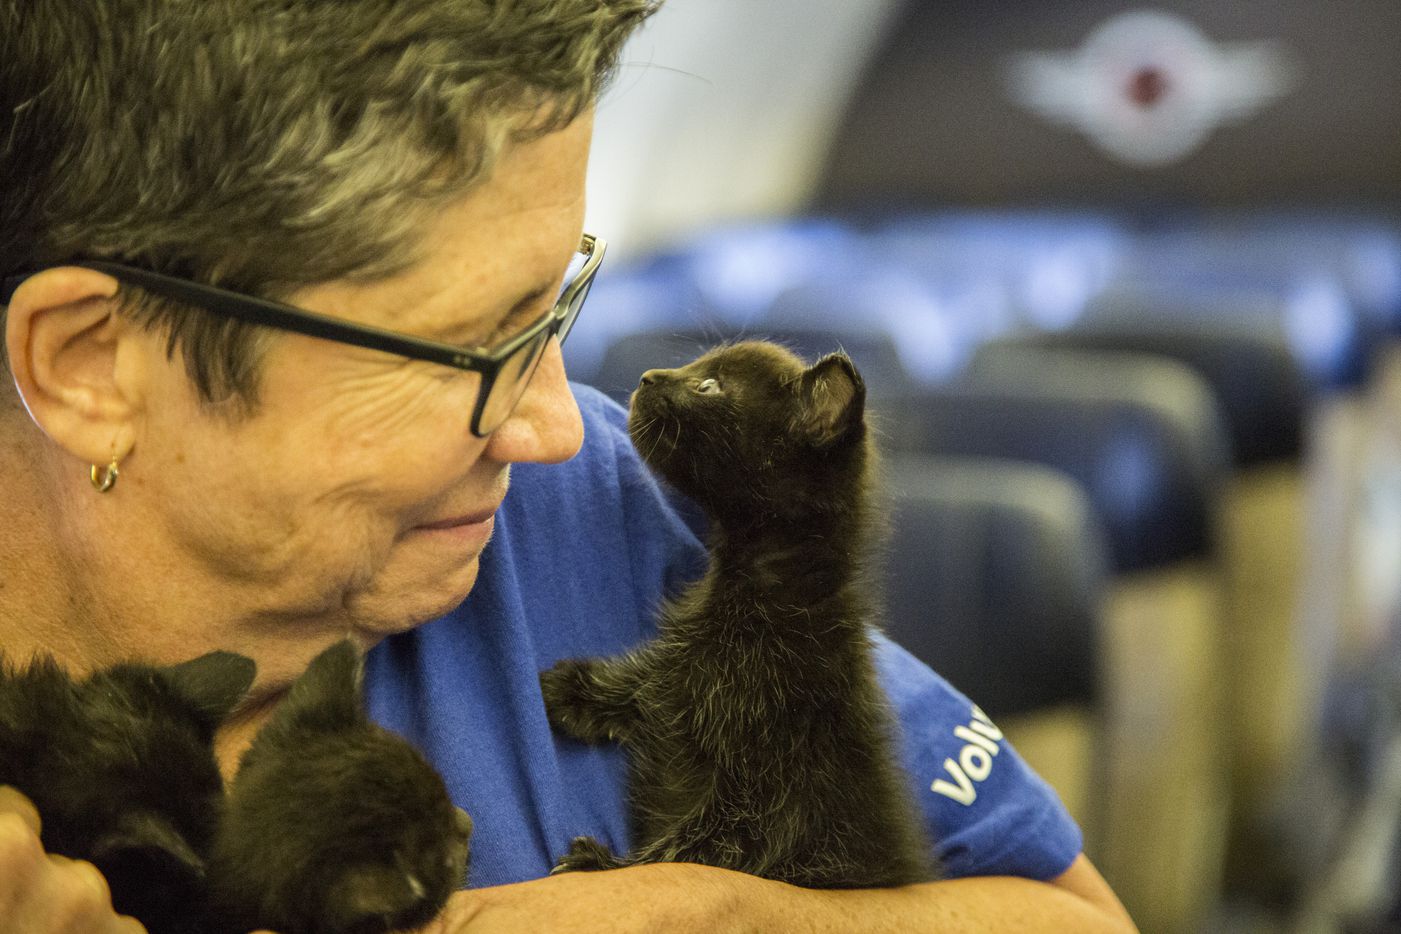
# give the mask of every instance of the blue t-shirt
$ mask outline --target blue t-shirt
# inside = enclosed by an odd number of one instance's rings
[[[418,744],[442,773],[452,796],[474,819],[469,885],[488,886],[543,877],[576,835],[594,835],[619,853],[629,850],[626,762],[619,747],[587,745],[551,732],[541,700],[537,674],[562,658],[617,654],[655,635],[654,612],[662,598],[699,576],[706,556],[685,512],[657,483],[630,446],[623,409],[587,387],[574,387],[585,422],[585,444],[579,456],[562,465],[517,465],[470,598],[446,616],[380,644],[369,656],[366,669],[367,700],[374,719]],[[970,701],[903,649],[879,637],[876,666],[902,728],[900,753],[946,876],[1015,875],[1047,880],[1065,871],[1082,848],[1081,834],[1052,790],[1032,772]]]

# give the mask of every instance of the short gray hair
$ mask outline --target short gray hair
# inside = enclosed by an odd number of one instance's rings
[[[503,145],[561,129],[591,105],[614,69],[622,43],[661,0],[0,0],[0,276],[81,258],[110,258],[248,293],[276,297],[311,284],[339,279],[370,280],[404,269],[416,259],[423,219],[485,178]],[[205,402],[256,402],[259,347],[255,329],[123,288],[123,312],[168,335],[170,353],[181,349],[191,378]]]

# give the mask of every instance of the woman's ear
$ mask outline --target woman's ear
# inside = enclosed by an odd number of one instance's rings
[[[138,409],[135,387],[130,377],[132,340],[141,334],[115,314],[116,280],[108,275],[79,267],[59,267],[40,272],[26,279],[14,293],[7,310],[5,342],[17,390],[34,423],[52,440],[82,462],[102,464],[127,454],[135,440],[134,415]]]

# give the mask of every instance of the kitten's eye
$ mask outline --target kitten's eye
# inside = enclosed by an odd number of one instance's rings
[[[718,380],[711,378],[707,378],[700,381],[695,387],[696,392],[702,394],[712,394],[721,392],[721,386]]]

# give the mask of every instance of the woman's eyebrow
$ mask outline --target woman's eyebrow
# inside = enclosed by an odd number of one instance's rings
[[[502,324],[509,322],[528,311],[544,296],[551,290],[551,283],[541,283],[522,295],[485,335],[473,333],[480,327],[480,321],[471,324],[455,323],[431,332],[430,337],[441,342],[463,346],[473,344],[499,329]]]

